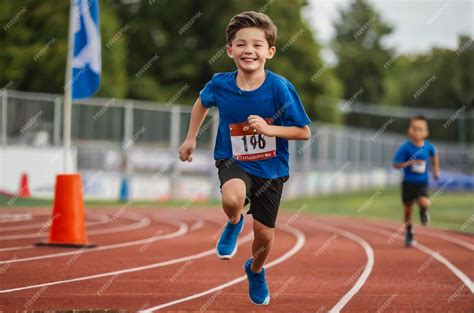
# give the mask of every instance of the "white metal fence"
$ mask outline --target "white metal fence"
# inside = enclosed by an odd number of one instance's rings
[[[209,177],[210,169],[214,170],[212,160],[212,151],[218,123],[217,111],[211,110],[199,133],[197,155],[196,161],[185,165],[176,162],[177,150],[186,133],[191,111],[191,107],[174,104],[159,104],[146,101],[92,98],[84,101],[78,101],[73,105],[72,118],[72,141],[77,150],[77,166],[79,171],[86,172],[102,171],[106,172],[151,175],[163,174],[175,179],[184,174]],[[293,175],[316,172],[335,173],[362,173],[376,169],[390,171],[392,157],[399,145],[407,139],[403,136],[386,131],[351,128],[315,122],[312,126],[312,137],[307,141],[290,141],[290,165]],[[61,146],[62,122],[62,96],[56,95],[3,90],[1,94],[0,123],[0,142],[2,146],[22,145],[42,147]],[[473,146],[463,147],[453,143],[443,142],[434,142],[441,157],[441,168],[455,172],[471,172],[473,168]]]
[[[94,98],[74,103],[72,114],[73,126],[72,136],[74,144],[83,149],[79,164],[83,163],[86,168],[101,168],[102,163],[94,161],[94,157],[87,154],[87,149],[97,150],[116,149],[126,151],[130,148],[166,148],[176,150],[186,133],[191,111],[189,106],[159,104],[145,101]],[[317,122],[312,125],[313,132],[312,137],[308,142],[296,142],[292,148],[295,156],[294,169],[303,168],[308,169],[337,167],[349,160],[356,168],[389,167],[394,151],[406,138],[397,134],[358,128],[341,127]],[[0,139],[3,146],[23,144],[41,146],[60,146],[62,127],[62,96],[58,95],[14,91],[8,90],[1,93]],[[472,145],[463,150],[457,143],[435,142],[441,156],[442,167],[455,171],[473,168]],[[215,111],[211,110],[199,134],[199,149],[212,151],[218,120]]]

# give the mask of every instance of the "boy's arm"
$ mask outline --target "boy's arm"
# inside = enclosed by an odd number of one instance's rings
[[[435,180],[438,180],[439,176],[439,157],[438,155],[434,155],[431,159],[432,160],[433,168],[433,173]]]
[[[309,139],[311,135],[311,131],[308,125],[302,127],[292,126],[283,126],[271,125],[267,124],[265,120],[261,117],[256,115],[249,115],[248,120],[249,126],[256,129],[257,133],[269,136],[283,138],[290,140],[305,140]]]
[[[188,131],[187,135],[183,143],[179,149],[179,157],[181,161],[185,161],[192,162],[192,154],[196,146],[196,138],[199,130],[208,112],[208,108],[204,107],[199,96],[193,107],[191,114]]]

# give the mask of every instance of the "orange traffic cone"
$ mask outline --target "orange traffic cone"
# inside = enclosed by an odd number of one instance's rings
[[[95,247],[95,245],[89,244],[86,235],[85,228],[82,192],[82,187],[81,176],[78,174],[61,174],[56,176],[55,194],[51,221],[52,221],[48,243],[39,243],[36,245],[50,245],[68,247],[85,247],[83,248]]]
[[[18,194],[18,196],[23,198],[27,197],[31,197],[31,192],[29,186],[27,173],[22,173],[20,183]]]

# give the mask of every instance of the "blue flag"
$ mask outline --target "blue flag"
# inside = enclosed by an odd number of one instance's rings
[[[75,0],[76,4],[74,7],[75,12],[73,12],[74,24],[74,51],[72,63],[72,75],[71,79],[72,87],[72,99],[78,99],[89,97],[96,92],[100,85],[101,65],[101,45],[99,21],[99,11],[98,0]]]

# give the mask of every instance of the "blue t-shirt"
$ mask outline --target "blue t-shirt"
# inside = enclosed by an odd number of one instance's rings
[[[410,160],[422,160],[423,162],[413,164],[404,168],[403,167],[404,175],[404,182],[424,184],[428,184],[428,169],[427,165],[430,158],[435,156],[437,152],[434,146],[427,141],[425,141],[422,147],[415,146],[412,141],[409,140],[402,144],[394,156],[393,162],[394,164],[406,162]]]
[[[304,109],[301,101],[294,87],[287,79],[266,69],[266,79],[259,88],[251,91],[244,91],[237,86],[236,79],[237,71],[232,72],[216,73],[200,92],[201,103],[208,108],[216,106],[219,113],[219,123],[214,152],[214,159],[235,159],[236,164],[250,174],[264,178],[277,178],[289,175],[289,166],[288,139],[276,138],[276,156],[261,160],[253,161],[240,161],[233,157],[230,128],[232,124],[246,122],[250,115],[257,115],[263,118],[272,118],[274,125],[303,127],[311,123]],[[254,147],[265,142],[251,138],[247,144],[253,143]],[[247,140],[233,135],[233,140]],[[264,139],[268,142],[272,142],[273,137]]]

